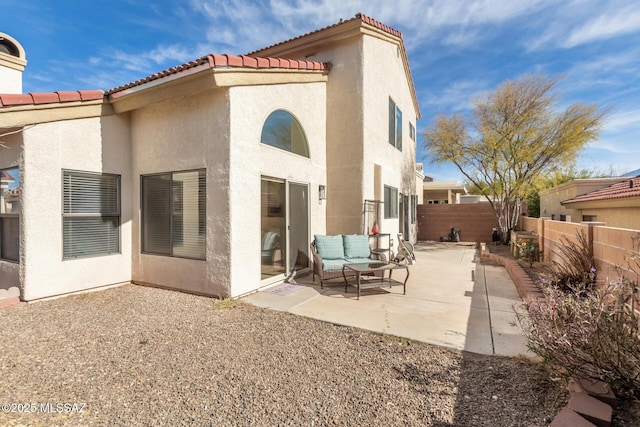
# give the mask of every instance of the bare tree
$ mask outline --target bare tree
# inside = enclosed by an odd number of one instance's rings
[[[522,202],[535,187],[536,180],[542,175],[571,164],[579,151],[589,142],[597,139],[606,113],[594,105],[572,104],[562,111],[556,108],[557,97],[554,92],[558,79],[534,74],[517,81],[507,81],[481,99],[475,100],[471,119],[467,120],[459,112],[451,116],[439,115],[423,135],[425,148],[435,163],[453,163],[470,182],[480,189],[493,208],[504,243],[508,241],[510,232],[517,224]]]

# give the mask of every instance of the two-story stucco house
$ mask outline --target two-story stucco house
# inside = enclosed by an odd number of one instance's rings
[[[0,112],[0,169],[3,176],[0,219],[0,299],[19,297],[27,301],[126,282],[152,285],[212,296],[238,296],[310,269],[309,245],[315,234],[363,234],[363,201],[383,200],[378,220],[384,233],[404,233],[415,240],[416,171],[416,121],[421,116],[401,33],[359,13],[356,17],[247,55],[220,55],[212,54],[110,90],[21,94],[21,84],[0,91]],[[7,73],[21,72],[27,62],[24,51],[16,39],[1,35],[0,61],[17,63]]]

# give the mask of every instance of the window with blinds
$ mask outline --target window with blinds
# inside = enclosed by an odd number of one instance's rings
[[[205,260],[206,210],[206,181],[205,170],[191,171],[173,172],[154,175],[142,176],[142,249],[144,253]]]
[[[120,240],[119,236],[120,220],[120,176],[116,175],[64,170],[63,175],[63,259],[71,259],[120,253]]]

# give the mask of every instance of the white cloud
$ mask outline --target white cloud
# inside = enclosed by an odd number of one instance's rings
[[[632,130],[635,130],[634,134],[637,135],[640,141],[640,135],[638,135],[638,131],[640,131],[640,109],[626,111],[612,114],[605,123],[604,128],[604,132],[620,132]],[[636,146],[640,147],[640,143]]]
[[[458,80],[440,90],[435,90],[431,93],[421,93],[421,99],[426,100],[426,104],[430,109],[437,108],[436,113],[448,114],[452,112],[458,112],[469,111],[474,107],[470,100],[482,96],[488,89],[488,82],[483,80],[470,80]]]
[[[607,10],[601,15],[594,19],[590,20],[580,27],[571,32],[562,46],[569,48],[594,41],[616,37],[640,31],[640,11],[637,4],[625,8],[613,10]]]
[[[538,35],[530,39],[527,43],[527,49],[533,51],[553,47],[571,48],[597,41],[604,40],[640,32],[640,12],[635,1],[631,0],[616,0],[604,2],[597,0],[576,0],[565,3],[557,3],[552,7],[547,8],[540,16],[536,17],[537,27],[544,29]]]

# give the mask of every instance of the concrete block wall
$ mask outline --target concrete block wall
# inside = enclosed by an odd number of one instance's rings
[[[640,238],[640,230],[634,230],[624,229],[609,227],[595,227],[593,234],[593,244],[594,256],[596,263],[596,267],[599,271],[599,276],[601,280],[616,280],[621,275],[637,282],[640,274],[640,255],[638,246],[634,247],[634,239]]]
[[[419,205],[417,210],[418,232],[418,240],[423,241],[429,240],[439,241],[441,237],[449,236],[452,227],[459,228],[461,241],[470,242],[491,242],[492,229],[497,226],[497,220],[489,203],[476,203],[474,204],[453,204]]]
[[[578,240],[577,233],[584,233],[587,237],[589,234],[589,227],[583,224],[549,220],[550,221],[545,221],[543,238],[544,254],[544,260],[561,262],[559,247],[564,246],[565,241],[577,242]]]
[[[605,223],[595,222],[571,223],[551,220],[544,218],[523,218],[520,225],[521,230],[534,232],[538,234],[545,261],[551,260],[560,261],[558,254],[559,249],[565,239],[576,242],[578,232],[584,233],[593,245],[593,253],[599,281],[601,283],[618,279],[621,275],[640,284],[640,234],[640,230],[636,230],[608,227]]]
[[[538,235],[538,246],[540,253],[540,260],[544,262],[544,228],[545,220],[550,218],[543,217],[543,218],[522,217],[519,222],[518,227],[519,230],[532,232]]]

